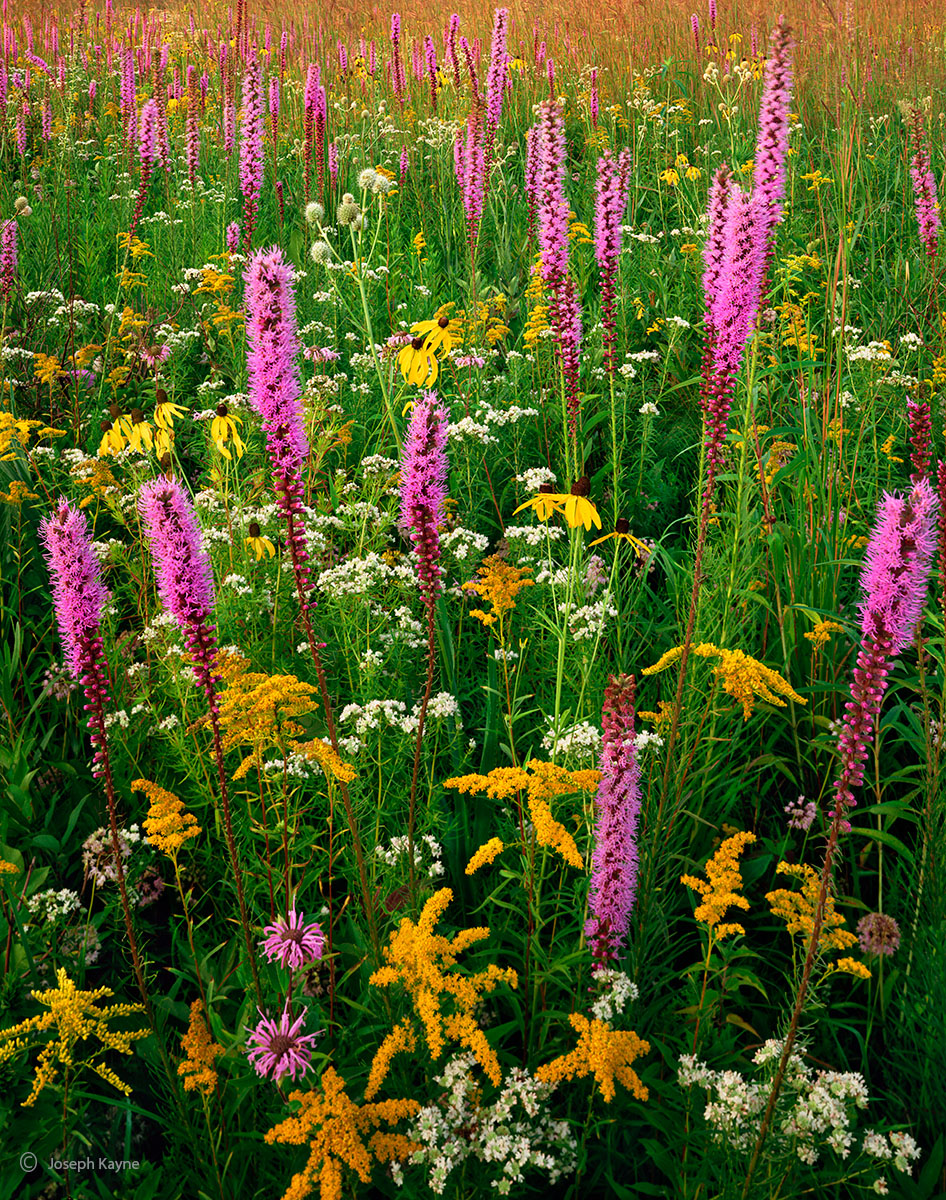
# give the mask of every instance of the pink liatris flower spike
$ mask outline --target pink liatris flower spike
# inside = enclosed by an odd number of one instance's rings
[[[922,110],[915,104],[910,111],[911,139],[914,151],[911,161],[910,173],[913,185],[916,215],[920,237],[932,262],[935,258],[938,247],[938,233],[940,221],[936,179],[931,166],[930,152],[925,130]]]
[[[260,1010],[261,1021],[248,1037],[248,1058],[258,1074],[264,1078],[271,1076],[277,1084],[284,1074],[289,1074],[294,1081],[297,1074],[305,1074],[311,1063],[311,1046],[317,1040],[318,1034],[304,1034],[300,1032],[306,1016],[305,1010],[291,1023],[289,1009],[285,1008],[279,1022],[265,1016]]]
[[[95,754],[94,766],[98,774],[105,743],[105,728],[102,714],[109,698],[108,678],[100,628],[102,613],[109,594],[102,580],[100,563],[92,547],[91,531],[86,515],[62,500],[54,515],[41,521],[39,531],[46,553],[47,564],[52,584],[55,613],[68,668],[74,678],[81,680],[87,701],[85,708],[90,712],[89,727]]]
[[[841,770],[835,784],[835,806],[830,815],[836,819],[848,808],[855,805],[854,789],[862,784],[874,723],[886,689],[890,658],[902,652],[912,639],[925,600],[935,545],[936,496],[927,479],[922,479],[905,499],[884,493],[875,526],[867,546],[861,582],[863,596],[860,611],[864,640],[854,670],[854,677],[838,742]],[[849,830],[849,822],[839,821],[841,829]]]
[[[153,557],[158,592],[162,603],[184,633],[193,662],[193,669],[212,709],[216,711],[216,677],[215,673],[216,641],[215,627],[212,623],[215,601],[212,566],[201,541],[201,532],[192,501],[175,477],[154,480],[143,485],[139,493],[138,506]]]
[[[435,392],[427,392],[414,407],[404,448],[401,471],[401,495],[400,518],[402,527],[408,531],[415,547],[419,585],[423,601],[428,608],[432,607],[441,590],[440,546],[438,528],[443,523],[448,463],[446,455],[447,415]]]
[[[298,363],[300,346],[297,333],[295,300],[292,288],[294,273],[277,246],[253,253],[244,276],[246,284],[246,324],[250,400],[262,417],[273,474],[277,503],[286,521],[287,539],[302,605],[307,606],[308,555],[303,526],[303,496],[302,467],[309,454],[309,445],[304,426]]]
[[[242,137],[240,147],[240,186],[244,201],[243,227],[244,249],[249,250],[257,217],[264,176],[264,154],[263,149],[264,125],[261,70],[258,60],[249,65],[243,81]]]
[[[294,907],[289,911],[288,918],[278,917],[275,924],[264,927],[264,933],[268,935],[262,944],[262,949],[270,961],[278,960],[282,966],[291,970],[296,970],[309,965],[322,956],[325,938],[318,923],[305,924],[304,914],[297,914]]]
[[[595,802],[596,812],[595,841],[589,897],[589,918],[585,929],[596,964],[603,966],[609,960],[617,957],[625,940],[630,913],[635,899],[638,869],[636,837],[641,798],[639,782],[640,773],[634,741],[635,723],[635,682],[632,675],[610,676],[605,693],[602,715],[603,735],[600,756],[601,778]]]
[[[17,271],[17,243],[18,235],[16,218],[10,218],[0,224],[0,298],[6,300],[9,296],[15,283]]]
[[[915,484],[928,476],[932,459],[932,430],[930,401],[909,399],[907,405],[908,426],[910,430],[911,452],[911,483]]]

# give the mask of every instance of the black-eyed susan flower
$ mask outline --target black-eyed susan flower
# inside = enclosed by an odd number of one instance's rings
[[[432,386],[439,372],[438,354],[441,359],[451,352],[453,341],[449,317],[443,315],[435,319],[411,325],[412,341],[398,353],[398,364],[407,382],[417,386]]]
[[[555,512],[562,512],[568,495],[553,492],[551,484],[542,484],[537,494],[514,510],[514,515],[528,508],[532,508],[541,521],[548,521]]]
[[[246,544],[255,552],[257,561],[261,560],[266,553],[271,559],[275,554],[275,546],[270,539],[262,535],[259,524],[254,521],[249,524],[248,535],[245,539]]]
[[[118,453],[125,446],[125,440],[122,434],[120,426],[107,419],[100,421],[100,429],[102,436],[98,451],[98,456],[106,456]]]
[[[169,431],[173,429],[173,422],[185,415],[187,410],[182,406],[169,401],[162,389],[157,392],[157,403],[154,415],[155,424],[158,429]]]
[[[127,435],[130,447],[138,453],[144,454],[151,451],[153,444],[153,427],[146,419],[142,411],[138,408],[133,408],[130,414],[130,428]]]
[[[636,554],[642,558],[647,557],[650,553],[650,547],[630,533],[629,522],[624,518],[618,518],[615,524],[615,530],[611,533],[594,540],[590,545],[595,546],[609,540],[625,541],[632,546]]]
[[[569,495],[565,498],[564,513],[566,520],[572,529],[582,524],[586,530],[590,530],[593,523],[596,528],[601,529],[602,525],[600,517],[594,505],[588,498],[590,491],[590,479],[586,476],[582,476],[572,484]]]
[[[211,436],[218,451],[227,461],[231,461],[231,454],[227,442],[231,440],[238,459],[242,458],[245,451],[245,446],[238,432],[237,425],[242,423],[241,419],[232,414],[225,403],[217,405],[216,414],[211,425]]]

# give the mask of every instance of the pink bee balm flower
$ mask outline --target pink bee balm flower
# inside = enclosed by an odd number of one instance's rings
[[[248,1039],[248,1058],[259,1075],[263,1077],[271,1076],[277,1084],[287,1072],[295,1081],[297,1073],[305,1074],[311,1063],[311,1047],[319,1035],[300,1033],[305,1017],[304,1011],[290,1024],[290,1011],[286,1008],[278,1022],[265,1016],[260,1009],[261,1020]]]
[[[320,926],[316,923],[305,925],[304,914],[297,914],[294,907],[289,911],[288,918],[279,917],[274,924],[263,928],[268,936],[262,944],[262,949],[270,961],[278,960],[283,967],[293,970],[309,965],[322,956],[324,945],[324,936]]]

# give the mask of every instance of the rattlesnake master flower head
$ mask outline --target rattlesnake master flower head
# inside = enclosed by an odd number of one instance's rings
[[[884,493],[873,532],[866,548],[861,582],[864,598],[860,607],[862,629],[865,637],[879,642],[890,641],[889,654],[899,653],[910,643],[925,600],[935,546],[936,496],[927,479],[921,479],[906,498]]]
[[[447,429],[447,414],[435,392],[427,392],[414,406],[404,447],[401,472],[401,526],[409,531],[416,550],[420,590],[425,604],[432,605],[441,591],[440,547],[438,528],[444,521],[448,464],[446,453]]]
[[[103,609],[110,595],[102,580],[99,561],[92,547],[91,532],[87,516],[62,500],[54,515],[41,520],[39,530],[52,583],[55,612],[67,663],[73,677],[78,679],[88,670],[92,657],[101,655],[100,624]]]
[[[864,953],[880,956],[892,956],[899,947],[901,936],[900,928],[895,919],[881,912],[874,912],[866,915],[860,919],[856,927],[860,947]]]

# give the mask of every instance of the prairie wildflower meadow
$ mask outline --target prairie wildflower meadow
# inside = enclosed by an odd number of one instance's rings
[[[946,185],[946,24],[934,3],[525,7],[379,7],[3,1],[0,30],[0,1199],[263,1200],[521,1196],[752,1200],[946,1197],[946,302],[939,194]]]

